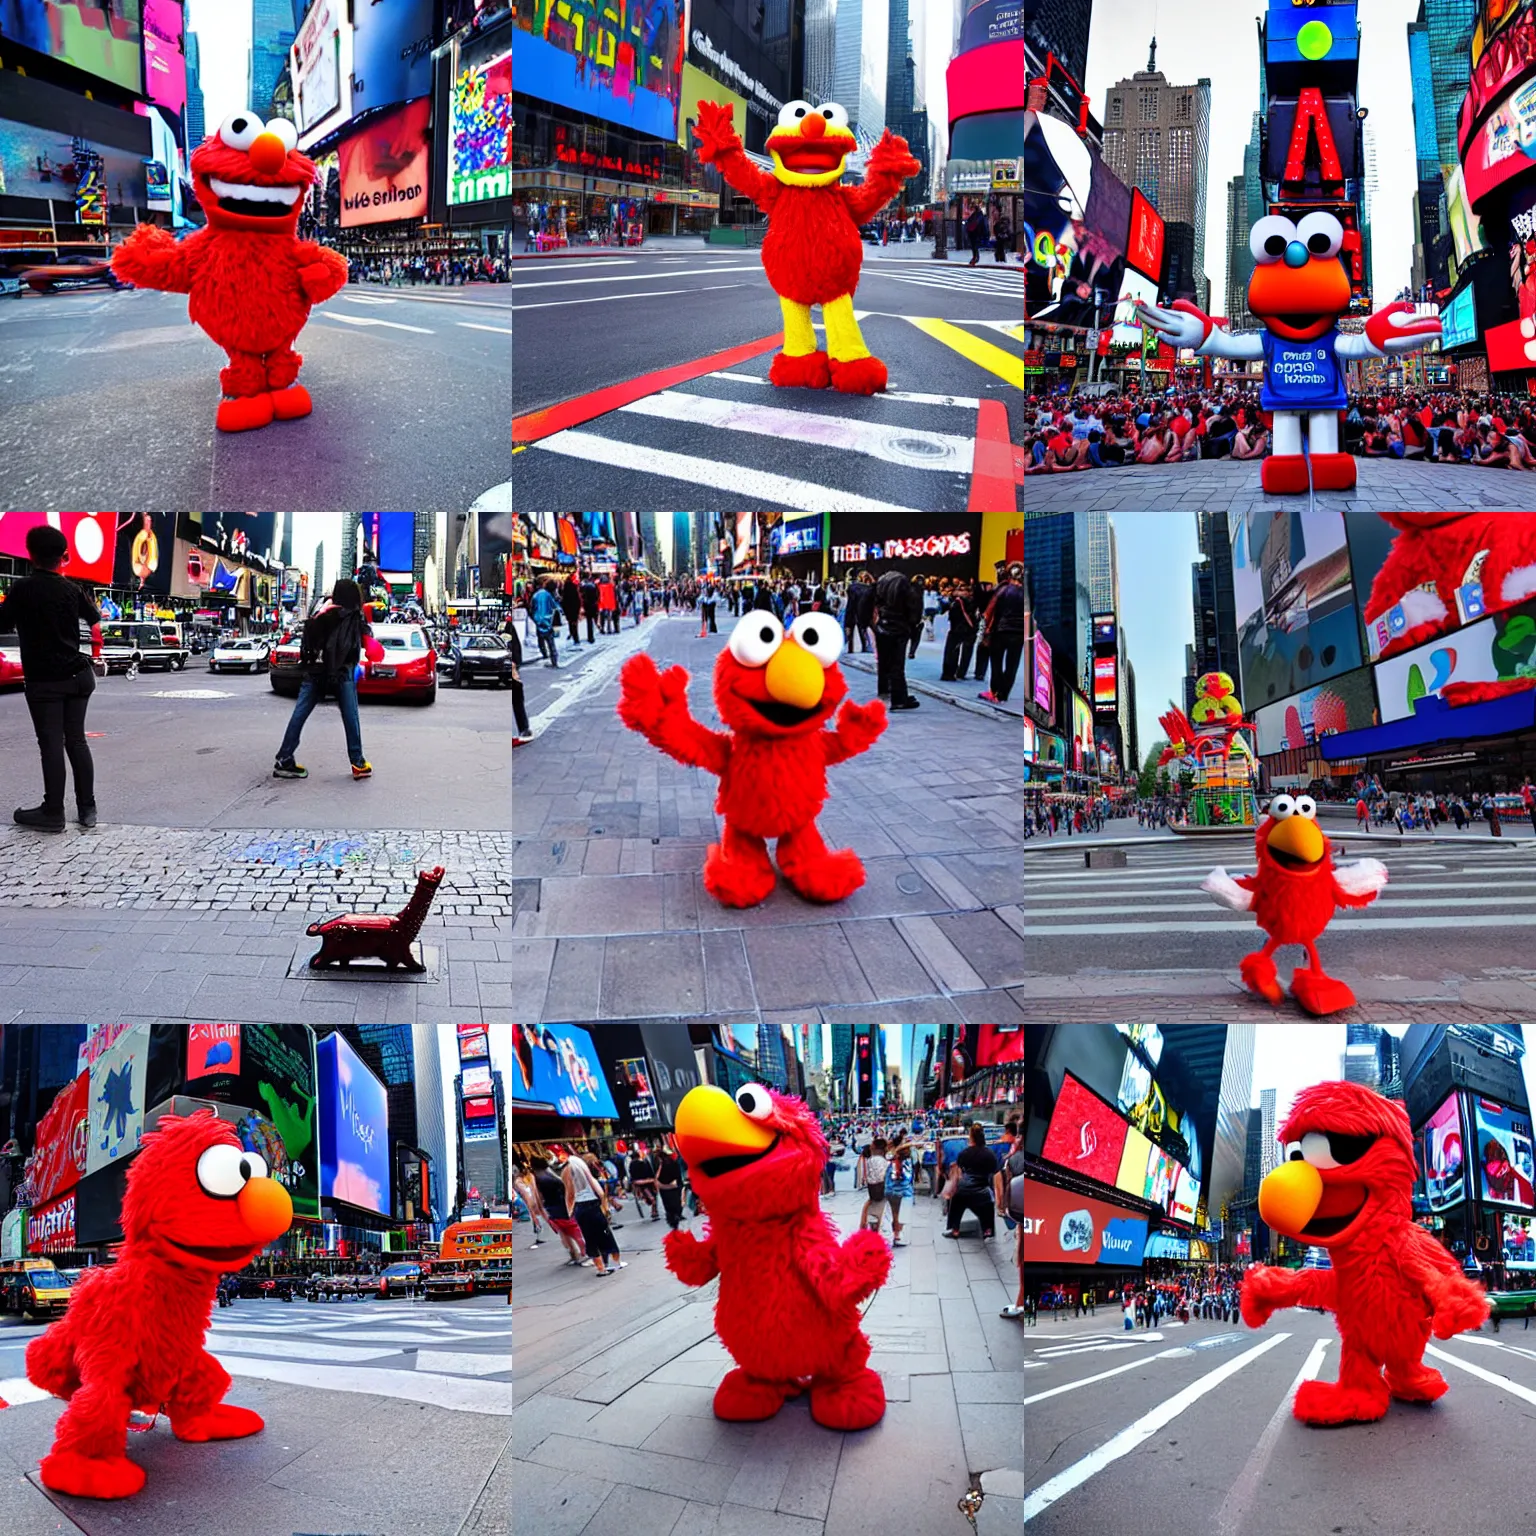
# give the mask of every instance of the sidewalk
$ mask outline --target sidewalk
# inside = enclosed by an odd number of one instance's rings
[[[660,1247],[667,1228],[626,1203],[617,1235],[629,1268],[601,1282],[590,1269],[565,1267],[563,1250],[548,1238],[542,1255],[520,1240],[515,1263],[513,1452],[521,1528],[553,1536],[879,1536],[899,1532],[966,1533],[957,1503],[974,1481],[985,1495],[976,1519],[979,1536],[1016,1536],[1022,1522],[1022,1429],[1025,1374],[1020,1362],[1020,1324],[997,1316],[1017,1291],[1011,1236],[1000,1222],[990,1244],[969,1233],[957,1243],[942,1240],[938,1204],[925,1194],[904,1205],[908,1246],[895,1250],[891,1278],[867,1307],[863,1324],[889,1399],[885,1418],[872,1430],[841,1435],[815,1425],[802,1398],[761,1424],[725,1423],[712,1416],[712,1392],[732,1363],[713,1332],[717,1285],[687,1289],[664,1268]],[[854,1226],[862,1198],[845,1190],[823,1205],[845,1236]],[[701,1232],[706,1217],[687,1223]]]
[[[1016,677],[1014,692],[1006,702],[999,704],[990,703],[977,698],[980,692],[990,688],[990,668],[986,679],[978,680],[971,676],[955,681],[942,681],[944,642],[941,627],[937,641],[922,641],[916,658],[908,657],[905,673],[909,689],[913,693],[940,700],[966,711],[996,718],[1010,717],[1022,721],[1022,677]],[[875,652],[845,652],[840,661],[843,666],[877,675]]]
[[[567,246],[541,252],[533,251],[511,253],[514,261],[532,261],[586,257],[633,257],[638,254],[665,254],[683,251],[730,254],[757,251],[759,247],[711,245],[702,235],[647,235],[639,246]],[[879,245],[863,242],[865,259],[884,261],[917,262],[932,266],[935,261],[932,240]],[[1023,264],[1016,252],[1007,263],[996,263],[992,248],[983,249],[978,271],[983,268],[1021,272]],[[969,247],[951,248],[946,253],[947,264],[969,266],[971,258]]]

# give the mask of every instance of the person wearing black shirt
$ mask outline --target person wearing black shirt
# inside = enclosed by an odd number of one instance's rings
[[[907,646],[919,634],[923,619],[923,601],[921,592],[902,570],[894,568],[882,574],[874,589],[877,666],[877,690],[882,697],[889,696],[891,710],[916,709],[920,703],[909,693],[905,673]]]
[[[87,828],[97,825],[93,764],[84,729],[88,704],[95,687],[96,667],[92,660],[101,656],[100,612],[82,588],[60,573],[70,548],[63,532],[44,524],[28,531],[25,542],[33,571],[15,583],[0,602],[0,632],[18,632],[26,696],[40,751],[44,783],[43,804],[13,812],[16,824],[47,832],[65,831],[66,756],[73,775],[79,823]],[[80,621],[90,624],[92,659],[80,652]]]
[[[568,1254],[567,1265],[581,1267],[585,1262],[579,1238],[580,1228],[570,1215],[563,1180],[551,1171],[548,1159],[541,1156],[532,1156],[529,1160],[538,1196],[549,1224],[560,1238]]]
[[[628,1173],[631,1190],[638,1204],[643,1201],[649,1205],[652,1222],[659,1219],[657,1207],[657,1177],[654,1165],[641,1148],[636,1150],[629,1158]]]
[[[986,610],[984,624],[989,646],[992,688],[977,695],[985,702],[1006,703],[1018,672],[1023,650],[1023,622],[1024,600],[1022,584],[1023,574],[1022,564],[1016,563],[1008,566],[1003,582],[996,590]]]
[[[301,665],[305,676],[275,760],[272,777],[288,779],[307,778],[307,769],[294,761],[304,724],[327,690],[333,692],[340,713],[354,781],[371,777],[372,769],[363,752],[355,670],[366,648],[376,660],[384,655],[363,612],[362,590],[357,582],[343,578],[335,582],[330,603],[319,609],[305,624],[301,645]]]
[[[971,582],[961,581],[948,602],[947,611],[948,623],[940,681],[961,681],[968,676],[977,629],[977,615]]]
[[[658,1186],[662,1204],[670,1230],[677,1230],[682,1220],[683,1172],[681,1160],[671,1150],[663,1150],[657,1165]]]
[[[981,1237],[989,1240],[993,1235],[995,1212],[991,1185],[998,1170],[996,1155],[986,1146],[983,1128],[978,1122],[969,1127],[969,1145],[955,1158],[960,1178],[956,1191],[951,1197],[945,1234],[946,1239],[958,1240],[959,1226],[966,1210],[974,1211],[981,1226]]]
[[[520,675],[520,670],[523,663],[523,652],[516,618],[509,618],[503,632],[511,652],[513,665],[511,679],[513,711],[517,731],[511,739],[513,747],[519,746],[525,741],[534,739],[526,707],[525,690]]]

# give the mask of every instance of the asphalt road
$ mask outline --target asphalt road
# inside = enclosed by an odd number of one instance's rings
[[[1438,1536],[1471,1523],[1491,1536],[1511,1536],[1527,1527],[1524,1463],[1508,1449],[1531,1419],[1536,1398],[1536,1333],[1509,1326],[1432,1343],[1424,1362],[1446,1375],[1451,1390],[1433,1405],[1394,1403],[1379,1423],[1322,1429],[1302,1425],[1290,1415],[1290,1397],[1303,1374],[1335,1381],[1340,1363],[1333,1317],[1293,1308],[1279,1313],[1261,1330],[1201,1320],[1124,1334],[1112,1314],[1057,1323],[1045,1316],[1024,1335],[1025,1531],[1035,1536],[1296,1536],[1375,1536]]]
[[[876,258],[865,262],[855,303],[866,345],[889,365],[890,390],[872,397],[840,395],[832,390],[777,389],[766,383],[774,346],[681,380],[651,380],[637,400],[593,402],[599,413],[532,441],[518,431],[511,479],[519,508],[563,511],[599,505],[620,509],[966,510],[970,497],[980,401],[1001,402],[1012,443],[1022,442],[1022,274],[1018,268],[949,266]],[[624,382],[772,337],[782,329],[781,311],[754,249],[518,262],[513,277],[514,417],[520,419]]]
[[[0,509],[127,509],[174,504],[215,511],[353,508],[467,509],[483,499],[488,510],[506,499],[511,286],[478,284],[461,288],[411,290],[352,284],[313,313],[296,346],[306,360],[301,376],[316,404],[311,417],[243,434],[218,433],[213,425],[224,355],[188,318],[185,296],[138,290],[23,297],[0,306]]]

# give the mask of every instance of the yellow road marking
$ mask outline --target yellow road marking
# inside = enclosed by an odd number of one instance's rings
[[[907,317],[914,326],[979,366],[992,372],[1021,391],[1024,387],[1023,359],[1010,354],[1003,349],[941,319],[920,317]]]

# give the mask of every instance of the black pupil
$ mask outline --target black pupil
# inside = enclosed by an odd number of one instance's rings
[[[772,642],[774,638],[774,632],[765,626],[760,632],[760,638],[763,643],[767,644]]]
[[[746,1093],[742,1095],[741,1104],[743,1111],[750,1114],[756,1109],[756,1101],[755,1096],[750,1093]]]
[[[243,118],[237,118],[231,123],[232,130],[236,135],[244,132],[246,128],[246,120]]]
[[[1313,234],[1308,241],[1308,246],[1313,252],[1320,253],[1325,252],[1331,242],[1327,234],[1320,232]]]
[[[1304,1160],[1303,1155],[1299,1148],[1291,1152],[1289,1160]]]
[[[1287,242],[1283,236],[1276,234],[1267,238],[1264,247],[1267,253],[1274,255],[1279,255],[1285,250]]]
[[[804,117],[806,114],[806,109],[802,108],[797,108],[795,114],[796,118]]]
[[[250,1164],[247,1159],[241,1159],[239,1166],[239,1170],[242,1178],[248,1180],[252,1176]]]
[[[1328,1131],[1327,1135],[1334,1160],[1341,1164],[1353,1163],[1366,1154],[1377,1138],[1367,1135],[1357,1135]]]
[[[806,643],[811,646],[816,646],[818,639],[817,632],[813,629],[809,629],[804,632],[804,638]]]
[[[823,109],[822,114],[826,119],[830,120],[833,115],[831,109]]]

